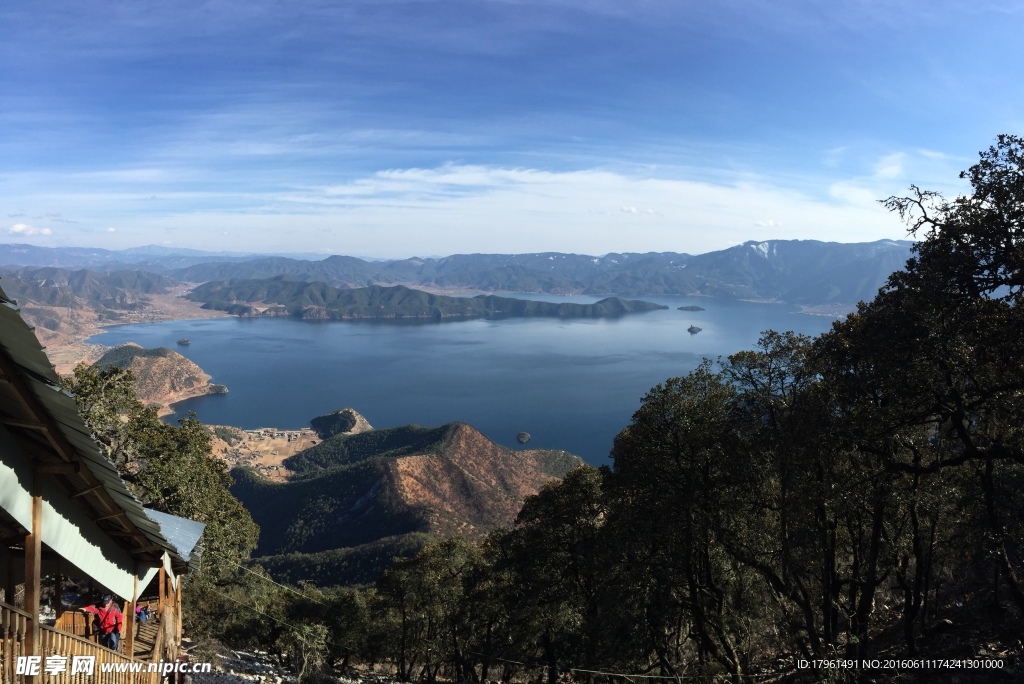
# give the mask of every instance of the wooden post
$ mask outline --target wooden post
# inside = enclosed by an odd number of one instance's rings
[[[130,601],[128,605],[128,614],[125,618],[126,639],[125,650],[126,657],[130,658],[134,658],[134,650],[135,634],[137,630],[136,619],[136,611],[137,597],[139,590],[138,572],[136,568],[133,585],[133,593]]]
[[[41,537],[42,507],[41,484],[38,475],[33,474],[32,483],[31,530],[25,539],[25,611],[33,617],[26,636],[26,655],[41,655],[39,651],[40,643],[39,638],[41,579]]]
[[[165,583],[166,571],[164,566],[162,563],[159,569],[157,581],[158,595],[158,613],[161,614],[164,606],[164,599]]]
[[[173,600],[172,579],[170,573],[165,573],[164,578],[164,601],[166,606],[171,609],[173,608]]]
[[[179,574],[178,579],[178,584],[176,592],[176,604],[177,626],[177,643],[180,649],[182,637],[183,618],[182,611],[182,575]]]

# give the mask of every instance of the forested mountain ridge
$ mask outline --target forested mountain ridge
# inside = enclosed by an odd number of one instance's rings
[[[98,272],[85,269],[72,270],[60,268],[43,267],[39,268],[16,268],[0,270],[5,289],[11,296],[20,302],[24,300],[40,305],[77,308],[136,310],[142,308],[148,302],[147,295],[167,293],[178,282],[167,276],[133,270]]]
[[[495,444],[466,424],[456,423],[434,428],[411,426],[349,434],[339,433],[284,461],[294,475],[290,483],[271,483],[246,468],[234,469],[232,493],[250,510],[262,533],[256,553],[260,563],[282,578],[296,580],[291,574],[315,565],[323,582],[339,584],[372,581],[393,555],[410,555],[420,549],[428,536],[443,537],[456,534],[479,540],[489,531],[511,525],[524,499],[583,461],[562,451],[513,450]]]
[[[885,240],[868,243],[843,244],[808,240],[752,241],[723,250],[697,255],[670,252],[650,253],[611,253],[601,256],[559,253],[495,254],[458,254],[440,258],[415,258],[387,261],[372,261],[337,255],[317,260],[278,256],[228,256],[209,254],[112,253],[101,250],[47,249],[20,245],[0,245],[0,264],[82,263],[97,269],[146,269],[189,283],[243,279],[253,280],[287,276],[295,280],[324,282],[338,288],[402,285],[445,291],[509,292],[636,296],[665,294],[700,295],[779,300],[800,304],[853,303],[871,298],[890,273],[904,266],[912,242]]]
[[[286,275],[273,278],[256,280],[235,280],[207,283],[199,286],[186,297],[193,301],[204,302],[203,307],[244,316],[289,316],[307,319],[429,318],[516,317],[604,317],[668,308],[663,305],[611,297],[592,304],[554,303],[485,295],[468,298],[439,295],[400,286],[385,287],[375,286],[353,289],[339,289],[322,282],[295,281]]]
[[[746,243],[728,249],[700,255],[673,253],[613,253],[598,257],[577,254],[545,253],[511,255],[489,254],[464,254],[435,259],[411,259],[387,262],[366,262],[350,257],[332,257],[315,262],[270,258],[237,264],[205,264],[170,272],[175,277],[193,282],[286,275],[298,279],[323,281],[338,287],[361,287],[372,284],[402,284],[436,289],[632,296],[667,294],[691,294],[758,299],[777,299],[794,303],[852,303],[873,297],[890,273],[904,266],[912,242],[887,240],[870,243],[847,244],[812,241],[772,240]]]

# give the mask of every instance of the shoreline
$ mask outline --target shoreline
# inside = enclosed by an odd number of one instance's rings
[[[80,363],[93,363],[112,347],[88,341],[94,337],[115,326],[174,321],[230,317],[227,313],[209,309],[202,309],[200,304],[186,299],[182,296],[189,288],[177,288],[168,294],[150,295],[150,305],[142,311],[122,314],[120,320],[101,320],[95,312],[76,312],[66,309],[47,309],[72,327],[68,331],[49,330],[36,324],[36,335],[58,374],[67,375]]]

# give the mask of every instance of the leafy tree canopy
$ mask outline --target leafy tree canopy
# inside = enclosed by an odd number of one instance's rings
[[[159,421],[155,409],[145,407],[135,398],[132,373],[116,366],[100,369],[82,364],[75,368],[72,374],[62,379],[63,387],[75,395],[82,416],[100,443],[107,448],[108,454],[133,492],[145,505],[167,513],[200,521],[206,524],[203,540],[204,552],[200,577],[212,580],[229,572],[255,548],[259,530],[246,510],[228,491],[232,481],[223,463],[210,455],[210,432],[192,416],[181,419],[177,427]]]

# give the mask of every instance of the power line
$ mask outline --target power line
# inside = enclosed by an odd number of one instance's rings
[[[257,577],[304,598],[324,606],[329,608],[329,605],[315,598],[275,581],[271,578],[260,574],[235,562],[224,556],[213,551],[207,550],[207,553],[211,553],[218,556],[227,562]]]
[[[214,593],[232,602],[247,608],[263,616],[271,619],[292,629],[299,629],[293,625],[261,611],[250,605],[234,599],[227,595],[215,590],[210,590]]]

